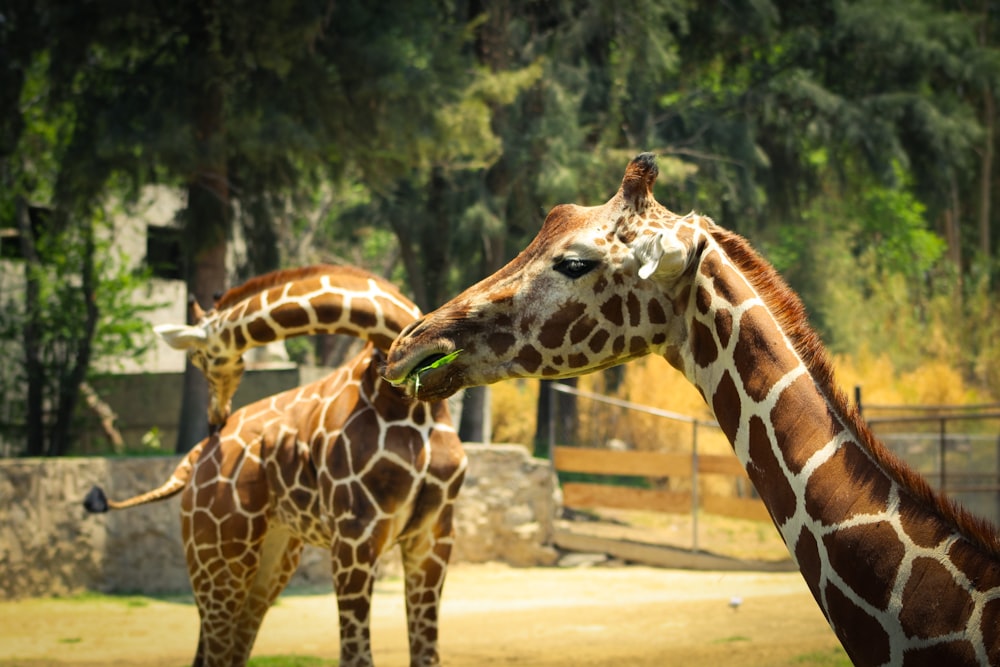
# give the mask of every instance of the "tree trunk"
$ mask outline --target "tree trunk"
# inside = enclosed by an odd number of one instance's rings
[[[40,327],[38,321],[40,288],[36,272],[39,264],[27,202],[18,196],[16,214],[22,251],[25,261],[25,310],[26,316],[23,334],[27,388],[26,423],[27,456],[43,456],[45,451],[44,404],[44,387],[45,375],[40,355]]]
[[[491,440],[491,420],[488,412],[490,408],[489,386],[477,386],[464,389],[462,400],[462,407],[459,430],[459,438],[464,442],[474,442],[488,444]]]
[[[983,122],[985,133],[980,171],[980,200],[978,221],[979,233],[979,249],[983,266],[990,267],[992,258],[992,247],[990,227],[992,184],[992,171],[994,151],[995,109],[994,101],[991,90],[987,88],[984,92]]]
[[[71,343],[75,349],[64,375],[59,381],[57,408],[51,438],[51,448],[50,455],[58,456],[65,455],[69,450],[72,443],[72,428],[80,395],[80,389],[86,378],[91,356],[92,343],[99,317],[96,296],[97,277],[95,273],[94,259],[95,249],[93,223],[87,220],[82,227],[84,238],[84,250],[82,259],[80,297],[85,303],[85,320],[79,338]]]
[[[574,387],[578,386],[578,377],[556,380],[540,380],[538,401],[536,407],[536,430],[534,438],[534,455],[545,459],[550,456],[550,439],[554,438],[555,444],[566,445],[574,445],[577,439],[578,415],[576,395],[555,391],[551,385],[556,382]]]
[[[188,186],[188,200],[184,216],[188,263],[188,298],[197,302],[204,308],[211,308],[215,295],[224,291],[226,286],[226,256],[230,211],[225,149],[224,66],[221,58],[219,17],[213,15],[214,5],[208,2],[200,7],[201,16],[195,18],[190,31],[193,61],[202,63],[199,81],[192,82],[196,103],[194,113],[198,163]],[[207,418],[208,392],[207,384],[201,373],[188,362],[185,369],[182,403],[176,452],[187,452],[208,434]]]

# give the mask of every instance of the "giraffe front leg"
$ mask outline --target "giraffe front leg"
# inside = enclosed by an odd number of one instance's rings
[[[411,667],[427,667],[439,665],[438,638],[439,613],[443,587],[452,548],[454,535],[450,507],[443,511],[436,524],[403,540],[401,546],[405,580],[405,590]]]
[[[370,614],[374,580],[374,564],[378,557],[370,539],[355,544],[337,537],[332,548],[332,558],[334,586],[338,606],[340,646],[340,667],[373,667],[370,631]]]

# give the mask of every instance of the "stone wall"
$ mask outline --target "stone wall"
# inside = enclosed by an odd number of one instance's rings
[[[179,460],[174,456],[138,458],[0,459],[0,599],[68,595],[86,590],[156,594],[189,591],[180,536],[179,498],[101,515],[88,515],[80,503],[92,485],[102,485],[110,498],[124,498],[154,488],[167,479]],[[471,465],[457,507],[457,542],[452,561],[480,562],[498,560],[521,566],[553,564],[557,555],[552,543],[561,497],[548,462],[532,458],[521,445],[466,445]],[[293,584],[328,584],[330,579],[328,560],[322,549],[309,548]]]

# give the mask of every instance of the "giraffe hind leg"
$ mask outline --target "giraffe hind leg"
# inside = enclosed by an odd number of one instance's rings
[[[233,664],[244,665],[248,660],[259,629],[268,610],[283,590],[297,569],[303,547],[301,540],[294,538],[286,528],[270,529],[260,548],[259,566],[234,629],[237,660]]]
[[[438,649],[438,629],[440,605],[444,582],[453,544],[453,533],[450,508],[446,508],[438,518],[437,524],[410,536],[401,542],[401,547],[405,581],[405,595],[411,667],[429,667],[441,664]]]

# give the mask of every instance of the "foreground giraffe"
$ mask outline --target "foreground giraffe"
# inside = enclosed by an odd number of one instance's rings
[[[425,400],[441,399],[464,387],[518,377],[569,378],[652,353],[662,355],[694,384],[704,396],[767,507],[801,573],[852,661],[858,665],[1000,665],[1000,545],[992,528],[942,498],[878,442],[833,382],[831,366],[819,341],[807,325],[800,301],[743,239],[698,215],[676,216],[654,200],[652,190],[658,172],[652,154],[641,154],[628,165],[619,193],[601,207],[564,205],[553,208],[535,240],[510,264],[409,327],[391,347],[384,375]],[[450,362],[431,369],[431,362],[460,350]]]
[[[194,666],[245,665],[265,613],[295,572],[304,543],[330,549],[340,625],[340,665],[372,665],[369,622],[375,563],[395,544],[400,544],[404,569],[411,665],[439,665],[437,622],[442,588],[453,542],[453,504],[463,479],[466,459],[444,402],[415,401],[383,380],[376,371],[395,332],[420,312],[385,281],[354,269],[327,267],[269,274],[229,293],[193,327],[166,327],[171,344],[187,346],[216,377],[211,384],[221,426],[187,455],[163,487],[122,502],[109,502],[99,487],[92,490],[84,504],[90,512],[118,509],[163,499],[182,492],[181,522],[188,570],[202,622]],[[228,414],[229,401],[242,373],[242,353],[251,346],[307,332],[349,332],[371,340],[358,355],[322,380],[272,396]]]

